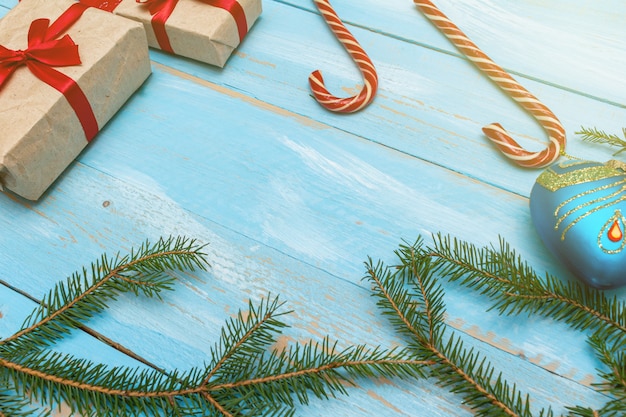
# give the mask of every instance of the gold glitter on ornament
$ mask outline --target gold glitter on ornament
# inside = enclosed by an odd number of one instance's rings
[[[603,202],[619,196],[624,193],[626,193],[626,179],[592,189],[586,191],[576,195],[566,200],[557,207],[554,214],[558,219],[554,229],[558,229],[563,221],[572,214],[582,208]],[[592,194],[612,188],[616,187],[621,186],[618,190],[610,194],[600,198],[590,200],[571,209],[559,217],[560,211],[566,206],[574,201],[586,196]],[[618,200],[612,203],[600,207],[604,208],[623,200],[625,196],[621,196]]]
[[[609,165],[597,165],[565,172],[560,174],[555,172],[552,168],[547,169],[537,178],[537,183],[549,190],[553,192],[565,187],[581,184],[624,175],[624,172]],[[560,168],[566,168],[583,163],[585,162],[579,162],[575,164],[564,165],[559,165]]]

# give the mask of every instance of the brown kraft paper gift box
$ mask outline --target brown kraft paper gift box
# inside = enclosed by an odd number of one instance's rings
[[[0,91],[0,185],[27,199],[37,200],[88,144],[85,132],[75,110],[64,95],[34,75],[26,65],[21,65],[5,82]],[[97,122],[97,129],[101,129],[150,75],[151,71],[145,31],[139,23],[93,8],[88,8],[58,39],[67,33],[78,47],[80,65],[53,67],[72,79],[82,91],[90,105]],[[53,22],[76,2],[72,0],[23,0],[0,20],[0,45],[14,51],[27,50],[29,29],[35,19],[46,18]]]
[[[82,3],[100,8],[143,23],[146,31],[149,46],[223,68],[234,50],[240,43],[262,12],[262,0],[139,0],[81,0]],[[165,36],[158,36],[158,29],[152,20],[160,12],[151,15],[151,7],[154,11],[162,9],[173,9],[165,21]],[[159,39],[165,37],[171,50],[167,49]]]

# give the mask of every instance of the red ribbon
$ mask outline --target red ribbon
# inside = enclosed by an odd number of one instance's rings
[[[165,28],[165,24],[176,6],[179,0],[136,0],[138,3],[145,4],[152,16],[152,25],[158,42],[162,50],[172,53],[174,53],[172,48]],[[236,0],[198,0],[212,6],[221,8],[229,12],[235,20],[238,30],[240,43],[247,33],[248,27],[244,9]]]
[[[92,140],[98,132],[98,124],[90,104],[83,92],[75,81],[51,67],[73,66],[81,64],[78,48],[69,35],[56,39],[60,34],[64,32],[80,18],[87,7],[77,3],[69,7],[56,21],[51,24],[49,19],[37,19],[32,22],[28,34],[28,48],[24,50],[12,50],[0,45],[0,90],[8,81],[11,75],[24,64],[39,79],[63,94],[77,115],[88,141]]]

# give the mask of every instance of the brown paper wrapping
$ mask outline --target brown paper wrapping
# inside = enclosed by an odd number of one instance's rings
[[[215,7],[199,1],[181,0],[177,4],[171,15],[166,22],[166,29],[173,51],[177,54],[223,68],[233,50],[240,44],[236,22],[229,12],[221,8]],[[143,23],[146,31],[149,46],[159,49],[159,45],[152,26],[152,17],[146,7],[135,0],[122,0],[120,4],[115,8],[114,13]],[[244,10],[249,30],[262,12],[262,5],[261,0],[237,0]]]
[[[30,200],[37,200],[88,143],[84,132],[74,111],[62,94],[34,76],[27,67],[21,66],[11,77],[0,91],[0,185]],[[100,130],[150,75],[151,71],[145,32],[140,24],[91,7],[67,32],[78,46],[82,64],[77,66],[54,68],[76,81],[90,102]],[[0,44],[13,50],[26,49],[28,32],[31,22],[38,18],[48,18],[53,22],[75,1],[71,0],[23,0],[0,20]]]

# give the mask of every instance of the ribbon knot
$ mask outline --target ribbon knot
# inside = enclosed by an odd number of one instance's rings
[[[28,36],[28,48],[25,50],[12,50],[0,45],[0,88],[5,84],[16,69],[23,65],[27,65],[32,72],[41,71],[47,72],[43,67],[58,67],[78,65],[81,64],[78,48],[69,35],[65,35],[60,39],[49,39],[48,28],[49,30],[49,19],[37,19],[31,24]]]
[[[8,57],[3,61],[10,62],[15,62],[16,64],[25,63],[25,61],[29,58],[27,54],[27,50],[18,50],[14,51],[13,56]],[[4,60],[0,59],[0,63]]]
[[[56,38],[79,19],[86,8],[76,2],[51,25],[49,19],[36,19],[31,23],[28,34],[28,46],[26,50],[12,50],[0,45],[0,92],[12,75],[19,67],[26,65],[32,74],[64,95],[68,102],[75,112],[82,126],[88,141],[94,138],[99,129],[96,119],[90,104],[83,92],[76,82],[69,77],[53,68],[58,67],[72,66],[81,64],[78,47],[68,34],[56,40]]]

